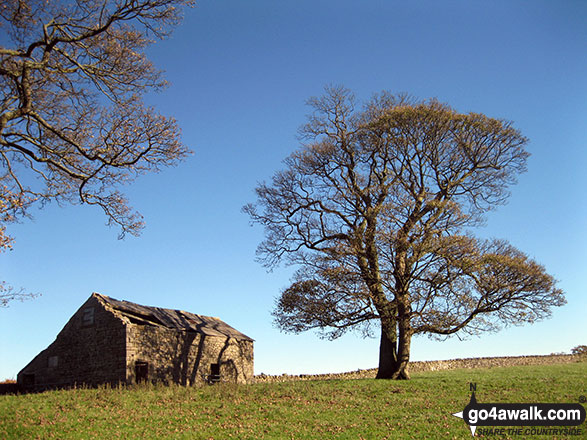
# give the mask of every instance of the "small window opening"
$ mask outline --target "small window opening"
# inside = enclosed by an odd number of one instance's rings
[[[148,372],[149,366],[147,362],[139,361],[138,360],[135,364],[135,373],[136,383],[139,383],[148,381]]]
[[[91,307],[83,310],[82,315],[82,325],[93,325],[94,323],[94,309],[95,308]]]
[[[59,360],[58,356],[50,356],[48,359],[48,367],[50,368],[54,368],[58,366],[58,362]]]
[[[22,377],[22,383],[24,387],[33,387],[35,384],[35,374],[31,373],[24,373]]]

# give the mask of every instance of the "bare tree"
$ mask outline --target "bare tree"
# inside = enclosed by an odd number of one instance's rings
[[[325,96],[308,101],[315,111],[300,131],[305,144],[285,160],[285,169],[276,173],[271,182],[257,186],[257,202],[244,207],[254,223],[263,224],[266,238],[258,248],[259,259],[270,267],[284,261],[299,267],[291,284],[278,298],[274,314],[278,328],[296,333],[314,328],[333,338],[354,327],[370,333],[370,322],[380,323],[381,335],[378,378],[409,378],[407,368],[413,334],[444,336],[494,330],[503,325],[528,323],[549,316],[551,308],[565,304],[563,293],[543,267],[503,240],[482,241],[471,236],[470,229],[481,224],[485,213],[507,200],[509,187],[526,167],[526,139],[508,122],[473,113],[463,115],[436,100],[420,101],[384,92],[359,109],[351,91],[337,87],[327,89]]]
[[[12,239],[6,234],[6,224],[24,217],[33,204],[52,201],[96,205],[102,208],[110,223],[120,226],[121,235],[139,233],[143,225],[141,216],[132,210],[117,187],[130,182],[140,174],[176,164],[189,152],[180,140],[180,131],[175,120],[160,115],[143,103],[142,96],[148,91],[161,89],[166,84],[160,73],[145,56],[145,48],[156,39],[165,38],[180,19],[181,6],[190,4],[191,0],[77,0],[73,1],[5,0],[0,7],[0,109],[0,249],[10,248]]]

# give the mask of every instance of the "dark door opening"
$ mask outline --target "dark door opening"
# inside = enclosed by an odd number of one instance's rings
[[[148,364],[147,362],[137,361],[135,364],[135,371],[136,383],[146,382],[148,379]]]
[[[220,382],[220,364],[218,363],[214,363],[210,365],[210,374],[208,378],[209,383],[215,383]]]

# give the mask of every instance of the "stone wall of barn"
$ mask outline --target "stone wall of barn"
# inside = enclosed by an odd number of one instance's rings
[[[71,318],[50,346],[38,355],[18,374],[17,381],[25,389],[41,390],[50,388],[67,387],[84,384],[91,385],[106,383],[114,384],[126,381],[126,367],[125,324],[105,308],[93,295],[80,308]]]
[[[206,382],[212,374],[219,373],[221,381],[241,383],[250,383],[254,377],[253,364],[253,341],[239,341],[233,338],[210,336],[188,331],[179,331],[157,326],[131,324],[127,324],[126,345],[127,364],[126,375],[128,383],[135,383],[141,380],[188,385],[201,384]]]

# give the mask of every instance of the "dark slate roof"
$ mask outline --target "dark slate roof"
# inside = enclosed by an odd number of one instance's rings
[[[230,337],[240,340],[254,341],[252,339],[227,324],[218,318],[194,314],[186,311],[161,308],[141,305],[127,301],[114,299],[94,292],[93,296],[119,314],[126,317],[132,322],[137,324],[159,326],[177,330],[194,331],[210,336]]]

